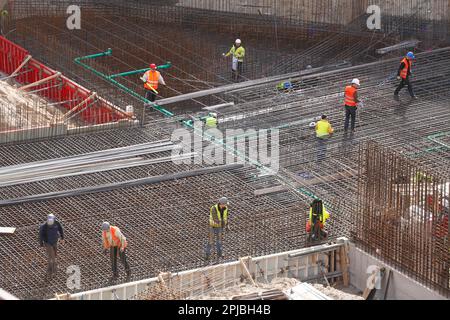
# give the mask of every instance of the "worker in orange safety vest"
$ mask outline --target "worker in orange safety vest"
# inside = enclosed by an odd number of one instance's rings
[[[413,52],[408,52],[406,56],[402,59],[397,75],[397,79],[401,81],[399,85],[395,91],[394,96],[395,99],[398,100],[398,95],[400,91],[405,85],[408,86],[408,90],[410,94],[410,95],[413,99],[417,99],[417,97],[414,93],[412,85],[410,81],[412,62],[415,58]]]
[[[150,101],[154,102],[158,93],[157,88],[158,90],[159,84],[164,85],[166,85],[164,80],[161,74],[157,69],[157,65],[152,63],[150,66],[150,70],[149,70],[145,73],[141,79],[144,83],[144,87],[146,91],[146,93],[145,98]]]
[[[102,237],[103,243],[104,253],[107,254],[109,248],[113,275],[112,281],[118,279],[117,260],[118,255],[125,269],[127,277],[127,280],[129,280],[131,274],[130,267],[127,261],[126,254],[127,240],[118,227],[114,226],[111,226],[109,222],[102,222]]]
[[[353,134],[355,130],[356,114],[359,101],[358,96],[358,90],[360,86],[360,82],[359,79],[353,79],[351,85],[345,87],[345,94],[344,101],[345,111],[345,116],[344,133],[347,133],[351,119],[351,131]]]

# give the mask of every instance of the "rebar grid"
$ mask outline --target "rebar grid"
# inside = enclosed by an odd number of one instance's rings
[[[355,238],[360,246],[366,251],[376,255],[420,282],[438,291],[445,296],[450,297],[449,280],[449,231],[448,227],[449,209],[450,175],[444,175],[440,172],[426,171],[420,164],[405,157],[374,142],[370,142],[360,149],[361,165],[359,169],[358,208],[352,215],[352,219],[355,223]]]
[[[13,237],[5,239],[1,249],[1,274],[5,275],[0,282],[3,287],[23,298],[49,297],[55,292],[66,292],[66,275],[62,271],[49,287],[43,284],[46,265],[44,252],[36,254],[35,238],[28,235],[37,232],[37,226],[49,211],[56,213],[66,230],[67,244],[60,247],[59,262],[61,271],[71,265],[79,265],[82,273],[82,291],[106,285],[109,277],[109,259],[101,256],[100,223],[105,219],[120,227],[129,240],[129,257],[134,280],[152,276],[161,271],[178,271],[201,266],[204,247],[208,230],[207,208],[217,200],[217,185],[221,185],[222,192],[230,197],[232,231],[224,237],[227,259],[235,259],[244,255],[261,255],[303,246],[305,238],[297,236],[296,229],[303,216],[298,203],[290,207],[282,206],[267,197],[253,198],[253,188],[245,181],[254,175],[254,169],[247,168],[232,172],[226,172],[110,192],[47,201],[0,208],[3,223],[16,226],[18,230]]]

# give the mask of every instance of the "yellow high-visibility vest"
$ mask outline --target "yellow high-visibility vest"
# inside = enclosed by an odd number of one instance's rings
[[[212,128],[217,127],[217,123],[218,123],[217,119],[213,117],[207,117],[206,120],[206,126],[210,128]]]
[[[222,227],[221,221],[222,222],[223,220],[224,224],[225,226],[227,222],[228,212],[228,208],[225,208],[224,212],[223,210],[223,215],[224,216],[220,217],[220,212],[219,205],[217,204],[215,205],[213,205],[210,209],[210,226],[214,228],[218,228]],[[213,217],[213,209],[215,208],[217,216],[217,221],[218,219],[219,223],[216,223]]]
[[[320,219],[320,221],[325,227],[326,220],[330,217],[329,214],[325,208],[323,204],[322,205],[322,219]],[[309,219],[312,223],[312,208],[310,208],[309,217]]]
[[[229,52],[225,55],[227,56],[232,55],[240,62],[243,62],[243,60],[245,56],[245,50],[243,46],[241,46],[236,49],[237,48],[233,45]]]
[[[330,134],[334,132],[334,131],[332,128],[330,123],[326,120],[321,120],[317,122],[316,127],[316,136],[320,138],[329,136]]]

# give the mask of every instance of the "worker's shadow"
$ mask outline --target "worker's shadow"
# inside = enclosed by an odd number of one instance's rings
[[[401,99],[403,100],[399,100],[398,104],[394,107],[394,115],[404,118],[405,117],[410,105],[411,105],[413,100],[411,99]]]
[[[341,154],[342,153],[350,153],[352,148],[355,144],[356,142],[354,133],[346,133],[344,132],[342,137],[342,141],[340,147]]]

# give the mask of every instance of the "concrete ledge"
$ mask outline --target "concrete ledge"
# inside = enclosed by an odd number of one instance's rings
[[[350,283],[358,289],[362,291],[366,288],[366,283],[369,276],[367,272],[367,268],[372,265],[383,267],[391,270],[391,276],[388,290],[386,298],[388,300],[450,300],[436,292],[430,289],[404,274],[396,270],[380,260],[356,247],[355,244],[351,243],[349,252],[350,266],[349,270],[350,274]]]

